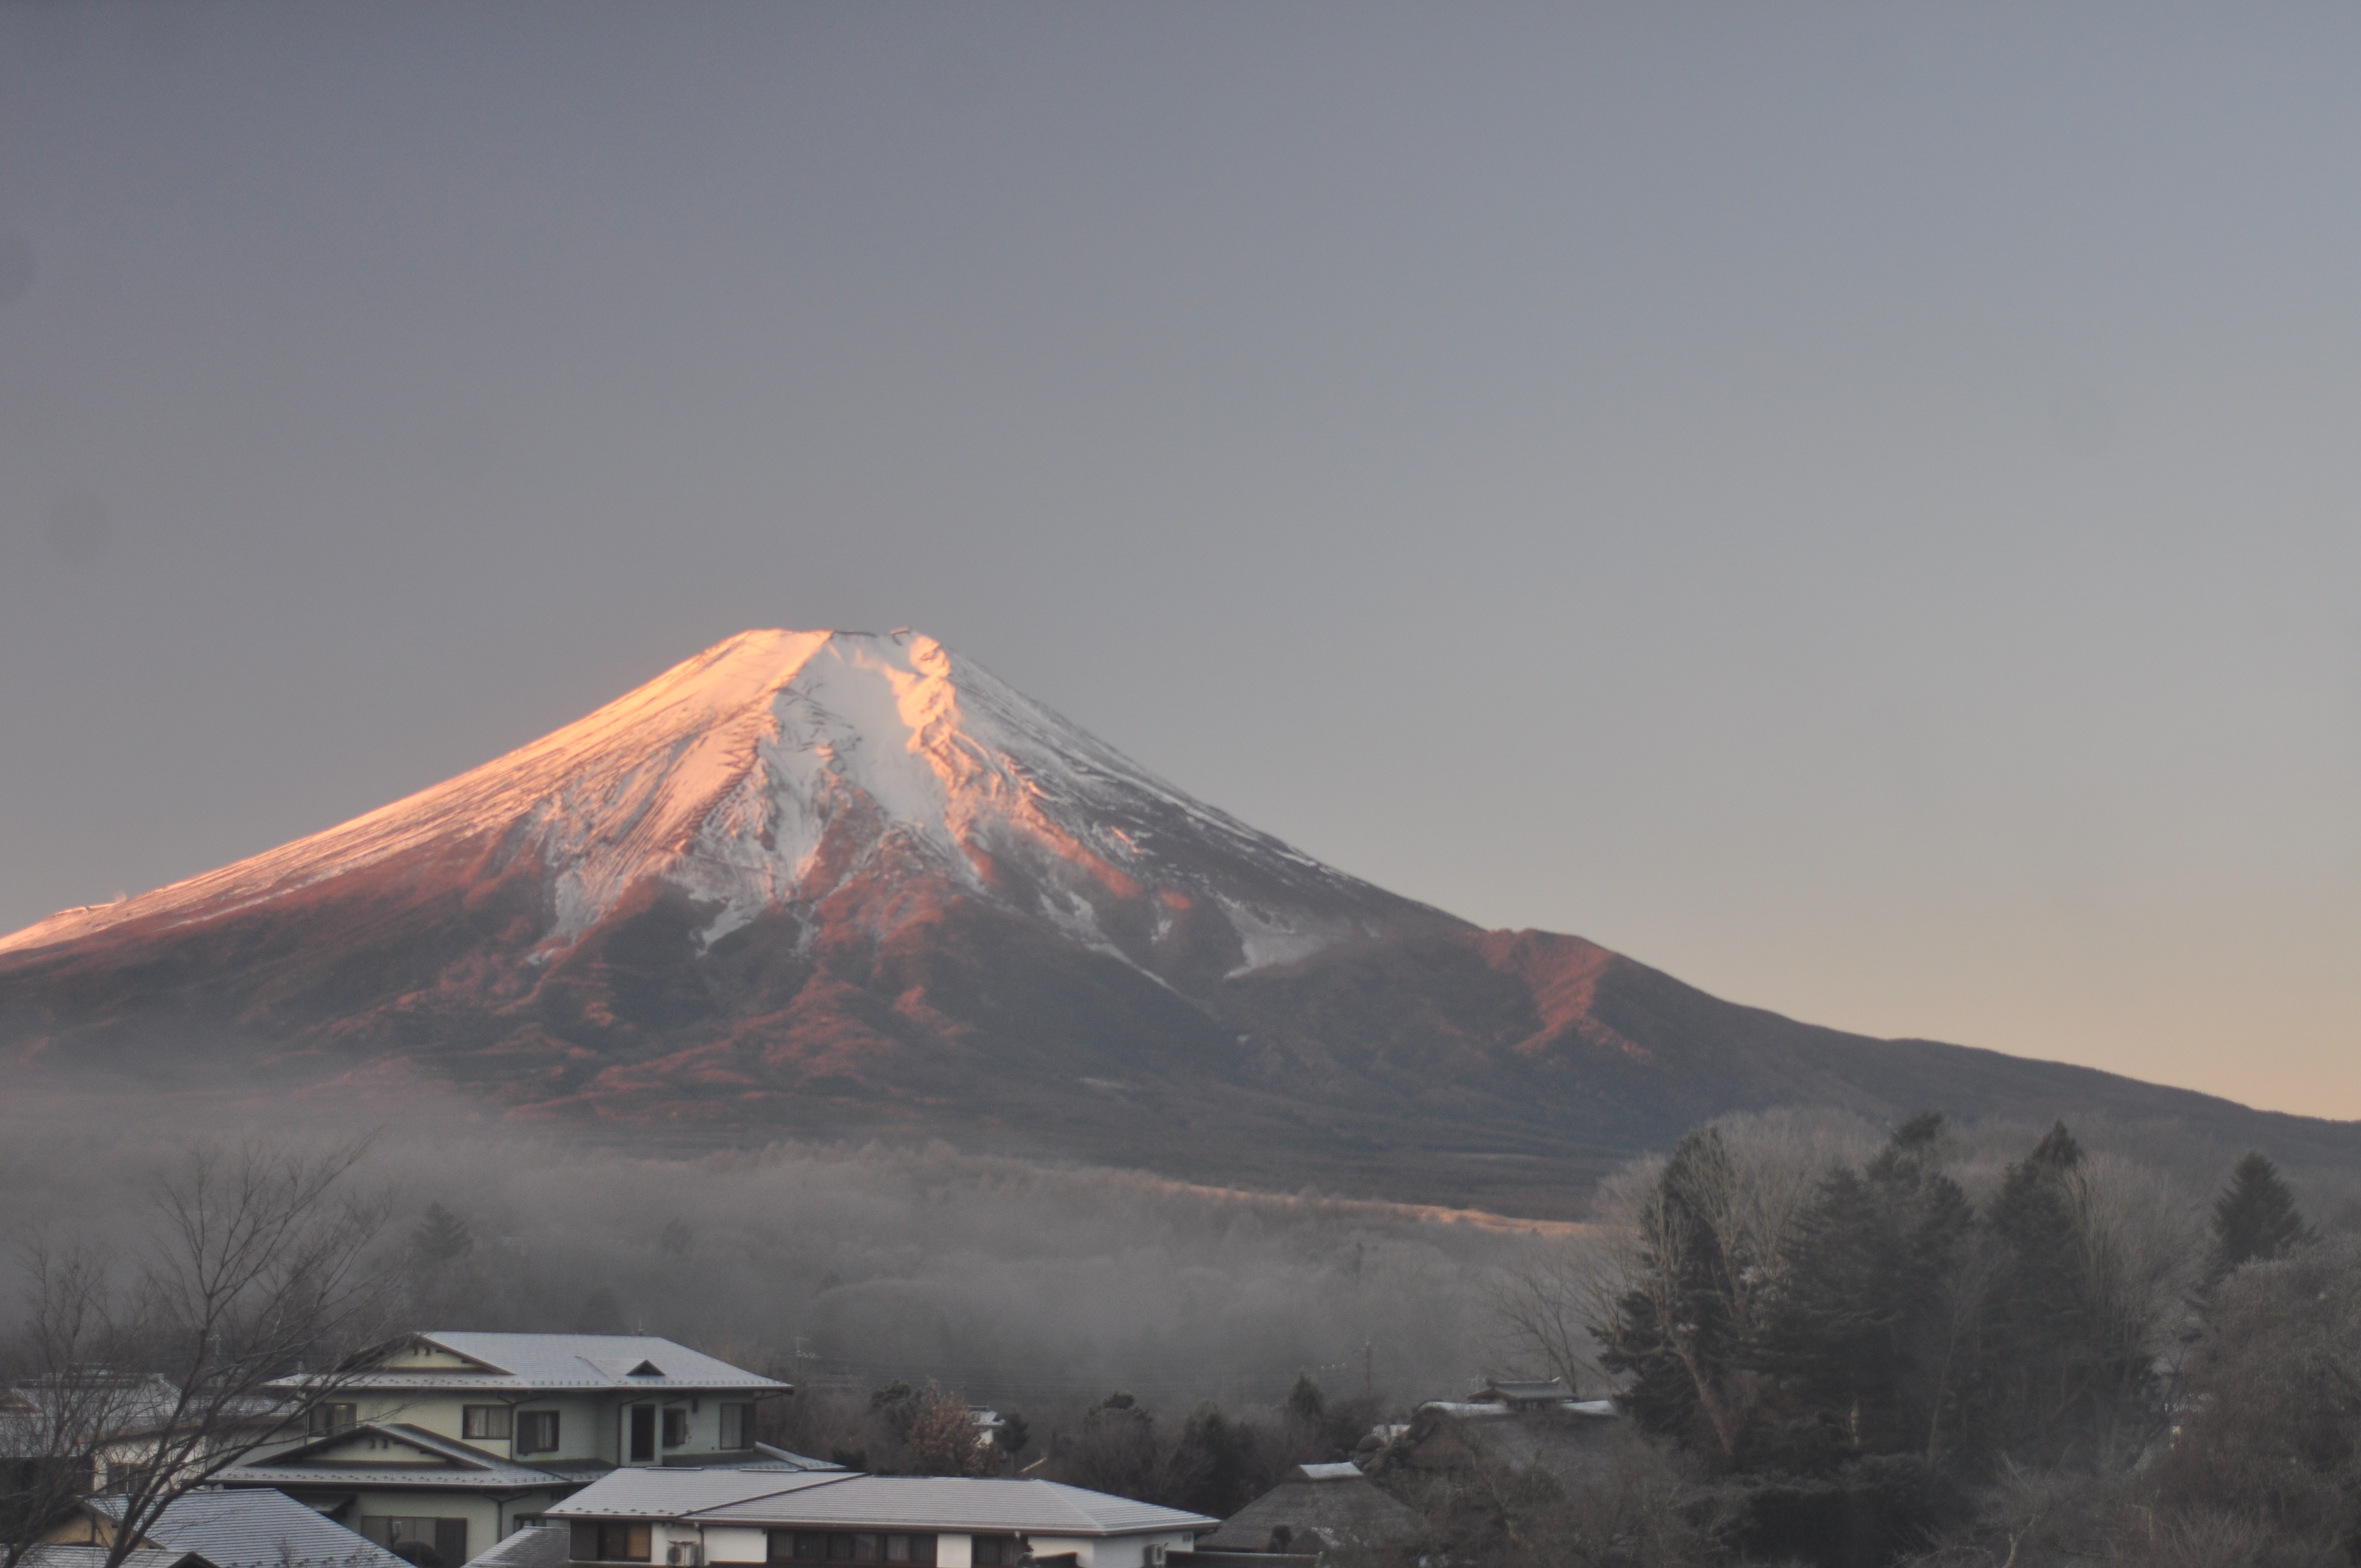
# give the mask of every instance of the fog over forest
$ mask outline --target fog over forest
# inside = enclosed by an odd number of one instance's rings
[[[1370,1205],[1204,1192],[1139,1175],[960,1156],[948,1148],[778,1146],[689,1159],[640,1157],[527,1133],[424,1132],[408,1117],[378,1128],[357,1178],[386,1191],[393,1214],[387,1245],[406,1247],[409,1328],[642,1332],[671,1337],[803,1382],[935,1380],[979,1399],[1097,1396],[1119,1386],[1154,1401],[1276,1401],[1304,1369],[1358,1387],[1366,1367],[1403,1398],[1456,1387],[1481,1369],[1483,1279],[1534,1245],[1532,1234],[1423,1220]],[[149,1130],[46,1127],[18,1122],[0,1147],[10,1218],[133,1249],[142,1190],[184,1139]],[[435,1204],[465,1224],[465,1251],[418,1246],[417,1228]],[[222,1128],[221,1137],[270,1135],[258,1128]]]
[[[389,1306],[397,1328],[640,1332],[671,1337],[816,1388],[935,1382],[977,1399],[1060,1406],[1121,1388],[1166,1409],[1213,1398],[1235,1409],[1274,1405],[1306,1370],[1334,1392],[1361,1393],[1365,1376],[1389,1406],[1450,1395],[1484,1374],[1537,1370],[1498,1326],[1499,1282],[1587,1244],[1582,1228],[1447,1221],[1347,1199],[1211,1192],[1132,1173],[968,1156],[945,1147],[785,1146],[686,1158],[638,1154],[536,1131],[453,1126],[427,1105],[368,1126],[291,1135],[296,1142],[368,1138],[358,1180],[385,1197],[406,1299]],[[128,1255],[138,1247],[144,1193],[176,1154],[200,1140],[289,1139],[288,1119],[39,1118],[17,1113],[0,1123],[0,1179],[13,1241],[34,1226]],[[2132,1218],[2162,1247],[2194,1235],[2235,1151],[2141,1129],[2077,1126]],[[1793,1112],[1726,1120],[1732,1146],[1801,1181],[1873,1149],[1886,1130],[1840,1113]],[[2040,1129],[1988,1124],[1957,1132],[1951,1169],[1979,1200]],[[2330,1229],[2361,1224],[2361,1183],[2349,1173],[2291,1173],[2310,1212]],[[1594,1196],[1606,1216],[1654,1169],[1644,1160]],[[438,1208],[462,1229],[422,1240],[430,1212]],[[17,1299],[14,1257],[0,1293]]]

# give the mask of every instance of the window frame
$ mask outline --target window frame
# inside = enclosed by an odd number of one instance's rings
[[[307,1415],[307,1438],[313,1440],[333,1437],[352,1431],[357,1425],[357,1404],[350,1402],[325,1402],[313,1405]]]
[[[653,1526],[649,1520],[574,1520],[569,1545],[569,1561],[589,1563],[647,1563],[653,1560]],[[586,1544],[594,1555],[588,1557],[580,1555]],[[610,1554],[610,1548],[620,1548],[620,1554]]]
[[[466,1441],[513,1441],[515,1407],[506,1404],[465,1404],[462,1408],[462,1438]]]
[[[927,1568],[939,1561],[939,1535],[930,1532],[825,1530],[774,1528],[766,1531],[766,1563],[773,1564],[811,1564],[839,1563],[861,1564],[907,1563],[916,1568]],[[906,1555],[896,1557],[890,1554],[895,1542],[902,1542]],[[862,1555],[865,1544],[869,1555]]]
[[[561,1412],[555,1409],[516,1410],[512,1415],[513,1452],[519,1456],[559,1452],[563,1443]],[[544,1444],[526,1436],[530,1432],[538,1434],[545,1423],[547,1440]]]
[[[755,1407],[752,1402],[732,1402],[720,1403],[719,1420],[719,1449],[724,1452],[738,1452],[752,1448],[755,1443]]]

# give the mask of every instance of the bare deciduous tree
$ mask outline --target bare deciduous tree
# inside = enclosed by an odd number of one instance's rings
[[[14,1355],[20,1454],[17,1470],[33,1482],[12,1504],[2,1568],[15,1568],[27,1547],[70,1511],[79,1487],[100,1486],[113,1521],[106,1568],[119,1568],[168,1507],[231,1466],[308,1431],[313,1413],[350,1386],[352,1354],[384,1335],[386,1288],[374,1247],[386,1222],[385,1205],[356,1192],[352,1171],[367,1146],[354,1143],[317,1155],[261,1142],[191,1149],[153,1184],[150,1230],[138,1250],[110,1256],[36,1235],[23,1245],[28,1298]]]

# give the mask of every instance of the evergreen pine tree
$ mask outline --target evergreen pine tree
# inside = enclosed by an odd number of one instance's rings
[[[472,1251],[475,1242],[471,1229],[464,1220],[436,1201],[431,1204],[424,1216],[413,1229],[411,1239],[412,1251],[423,1261],[431,1265],[452,1262]]]
[[[2147,1352],[2121,1336],[2102,1292],[2081,1185],[2082,1151],[2061,1123],[2053,1125],[2024,1160],[2009,1168],[1991,1208],[1991,1224],[2002,1251],[1982,1318],[1984,1362],[1981,1406],[1986,1420],[1985,1439],[1996,1450],[2037,1463],[2058,1463],[2138,1409],[2155,1391]]]
[[[1854,1446],[1872,1452],[1913,1451],[1928,1446],[1943,1390],[1946,1357],[1941,1321],[1950,1277],[1972,1223],[1971,1208],[1957,1185],[1927,1163],[1943,1126],[1940,1116],[1928,1113],[1905,1123],[1881,1152],[1860,1171],[1840,1168],[1831,1172],[1798,1221],[1785,1248],[1779,1292],[1769,1307],[1757,1351],[1762,1367],[1787,1378],[1790,1390],[1842,1428]]]
[[[1708,1126],[1690,1133],[1677,1145],[1643,1208],[1641,1266],[1632,1287],[1617,1301],[1609,1323],[1588,1325],[1602,1347],[1602,1366],[1631,1376],[1617,1399],[1645,1431],[1683,1440],[1702,1452],[1735,1458],[1739,1403],[1733,1385],[1745,1360],[1742,1328],[1731,1309],[1752,1271],[1749,1259],[1730,1257],[1716,1227],[1715,1194],[1728,1195],[1736,1179],[1718,1130]]]
[[[2257,1151],[2251,1151],[2235,1167],[2230,1183],[2213,1202],[2212,1226],[2215,1239],[2208,1275],[2209,1282],[2216,1282],[2247,1261],[2276,1259],[2310,1238],[2312,1234],[2296,1205],[2293,1194],[2271,1161]]]

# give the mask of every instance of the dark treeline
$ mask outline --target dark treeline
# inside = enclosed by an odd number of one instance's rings
[[[1602,1243],[1515,1281],[1502,1310],[1529,1349],[1562,1370],[1612,1379],[1633,1425],[1662,1446],[1658,1513],[1679,1526],[1657,1552],[1592,1558],[1565,1546],[1563,1561],[1808,1563],[1839,1568],[1911,1562],[1931,1564],[2307,1565],[2361,1562],[2361,1247],[2348,1203],[2337,1203],[2338,1235],[2321,1236],[2272,1163],[2255,1153],[2217,1172],[2210,1203],[2191,1195],[2187,1172],[2090,1152],[2063,1124],[2044,1131],[1996,1170],[1930,1113],[1906,1121],[1876,1148],[1833,1159],[1806,1138],[1765,1138],[1761,1124],[1700,1127],[1625,1190],[1622,1220]],[[1601,1505],[1577,1486],[1543,1499],[1564,1519]]]
[[[1224,1517],[1310,1461],[1356,1456],[1428,1526],[1397,1550],[1333,1555],[1337,1563],[1554,1563],[1663,1568],[1741,1563],[1980,1565],[2112,1564],[2118,1568],[2316,1568],[2361,1561],[2361,1245],[2349,1188],[2312,1184],[2324,1228],[2268,1158],[2158,1145],[2149,1164],[2103,1129],[2096,1149],[2066,1127],[1952,1129],[1930,1113],[1876,1139],[1847,1117],[1752,1116],[1702,1128],[1604,1194],[1600,1227],[1495,1271],[1488,1354],[1617,1398],[1628,1430],[1574,1464],[1484,1455],[1440,1472],[1365,1441],[1377,1423],[1422,1420],[1399,1394],[1332,1399],[1308,1376],[1281,1402],[1101,1398],[1022,1410],[989,1464]],[[939,1470],[947,1461],[919,1423],[931,1403],[963,1410],[959,1391],[893,1387],[815,1393],[779,1416],[779,1441],[871,1468]]]

